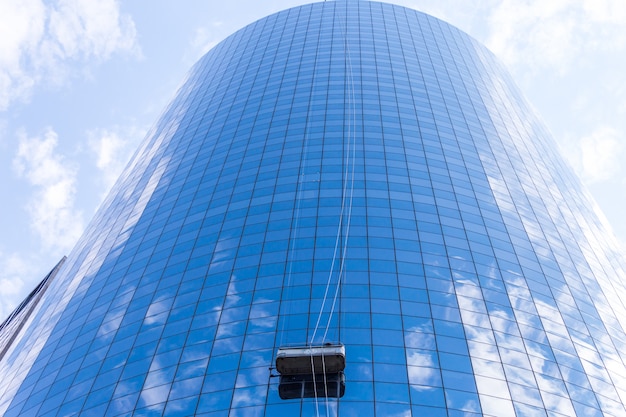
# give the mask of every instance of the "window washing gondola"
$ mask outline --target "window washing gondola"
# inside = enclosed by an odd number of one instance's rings
[[[343,396],[345,391],[345,377],[343,372],[345,368],[345,346],[340,343],[334,344],[329,343],[319,346],[283,347],[279,348],[276,357],[276,370],[280,373],[279,388],[279,396],[283,399],[310,398],[316,397],[339,398]]]

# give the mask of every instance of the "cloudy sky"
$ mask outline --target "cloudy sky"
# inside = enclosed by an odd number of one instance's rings
[[[162,0],[143,1],[87,0],[0,0],[0,321],[24,298],[63,255],[68,253],[130,155],[175,92],[190,66],[207,50],[239,28],[270,13],[309,2],[305,0],[187,0],[181,3]],[[626,99],[626,0],[477,0],[469,3],[456,0],[399,0],[395,3],[421,10],[451,22],[483,42],[504,61],[531,103],[546,122],[569,161],[592,192],[620,240],[626,243],[626,221],[622,213],[626,204]]]

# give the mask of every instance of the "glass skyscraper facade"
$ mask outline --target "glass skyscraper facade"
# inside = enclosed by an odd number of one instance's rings
[[[476,41],[446,23],[413,10],[382,3],[353,0],[317,3],[280,12],[247,26],[220,43],[194,66],[179,92],[144,141],[73,251],[48,277],[43,288],[1,329],[0,412],[7,416],[138,415],[266,416],[495,416],[626,416],[626,294],[623,256],[595,213],[595,206],[557,152],[554,143],[494,56]],[[328,344],[345,347],[345,393],[328,393],[342,384],[315,376],[313,395],[282,399],[275,359],[280,347],[319,347]]]

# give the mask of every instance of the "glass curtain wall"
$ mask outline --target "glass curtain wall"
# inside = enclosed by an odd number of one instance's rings
[[[617,246],[594,212],[595,206],[556,151],[554,143],[494,56],[470,37],[440,20],[400,6],[350,0],[312,4],[277,13],[247,26],[220,43],[194,66],[178,94],[157,122],[0,362],[0,411],[7,416],[132,415],[270,416],[624,416],[626,398],[624,268]],[[316,388],[305,398],[281,399],[275,360],[280,347],[323,346],[327,343],[345,346],[345,393],[328,396],[329,380],[308,380]]]

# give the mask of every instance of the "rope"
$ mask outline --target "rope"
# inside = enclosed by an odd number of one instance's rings
[[[347,57],[346,63],[348,72],[347,108],[348,112],[346,141],[344,142],[345,156],[345,170],[342,176],[342,192],[341,207],[331,264],[322,301],[313,333],[307,346],[312,347],[319,329],[322,315],[326,306],[336,264],[339,264],[338,274],[328,317],[322,338],[322,344],[326,341],[331,322],[335,312],[342,282],[345,278],[345,268],[352,213],[356,164],[356,100],[354,82],[354,75],[347,34],[347,29],[339,18],[340,31],[344,33],[344,50]],[[300,170],[296,192],[295,203],[294,229],[288,256],[287,280],[284,290],[291,289],[293,266],[295,260],[296,244],[299,225],[307,159],[309,140],[309,125],[308,120],[305,129],[303,148],[300,160]],[[313,350],[311,350],[310,358],[315,402],[316,416],[319,417],[319,403]],[[322,351],[322,372],[326,402],[326,415],[330,417],[330,409],[328,399],[328,384],[325,361],[325,356]],[[280,331],[280,345],[282,346],[284,339],[286,320],[282,320]],[[340,379],[337,383],[337,397],[339,399]],[[286,309],[290,310],[290,303]],[[338,325],[338,337],[340,331]]]
[[[287,281],[284,290],[288,291],[287,297],[282,297],[287,299],[287,310],[281,315],[279,311],[279,318],[284,315],[285,317],[281,324],[279,346],[283,345],[285,329],[286,323],[290,316],[291,306],[291,293],[292,289],[291,285],[293,266],[295,259],[297,236],[298,238],[299,223],[301,215],[301,211],[302,197],[306,174],[308,149],[309,145],[310,129],[310,122],[307,116],[303,141],[303,147],[300,159],[299,173],[297,180],[298,182],[296,190],[296,195],[295,216],[293,228],[294,232],[290,242],[290,247],[288,253]],[[314,65],[314,74],[318,64],[316,59]],[[312,105],[311,101],[309,101],[309,114]],[[318,44],[319,42],[319,34],[318,36]]]
[[[344,224],[344,215],[347,216],[346,225],[343,244],[341,248],[340,262],[337,281],[329,314],[322,339],[322,345],[326,340],[335,309],[341,284],[345,274],[345,265],[351,220],[353,200],[356,159],[356,130],[352,127],[356,125],[356,101],[354,89],[354,74],[347,36],[347,31],[344,38],[344,49],[347,60],[349,79],[348,109],[351,110],[348,118],[347,147],[345,161],[346,168],[343,180],[343,187],[342,200],[339,223],[333,252],[333,256],[330,269],[322,302],[314,330],[309,345],[312,346],[318,331],[322,315],[326,304],[334,270],[337,259],[337,252],[340,244],[342,231]],[[346,214],[346,198],[348,201],[347,215]],[[350,186],[348,193],[348,182]]]
[[[349,103],[352,107],[351,123],[348,124],[348,137],[353,141],[348,143],[348,151],[346,154],[346,176],[350,165],[349,158],[352,158],[350,178],[350,189],[348,210],[346,226],[346,231],[344,237],[344,242],[339,270],[340,272],[328,320],[326,325],[326,329],[323,336],[323,342],[325,342],[330,324],[335,308],[338,297],[339,291],[342,281],[342,276],[345,280],[345,264],[347,256],[348,241],[350,232],[351,220],[353,204],[354,184],[356,160],[356,130],[351,127],[356,125],[356,112],[353,70],[351,59],[349,52],[347,51],[347,57],[350,79],[350,87]],[[346,192],[347,183],[344,187],[344,196]]]
[[[314,369],[315,369],[313,357],[312,352],[310,356],[312,372],[313,388],[315,400],[316,416],[317,417],[319,417],[319,406],[317,392],[317,381],[316,381]]]
[[[342,201],[331,265],[322,302],[314,330],[308,346],[312,347],[315,340],[327,299],[337,258],[337,253],[341,240],[341,236],[344,225],[344,216],[347,217],[345,224],[345,230],[340,257],[338,275],[331,306],[322,339],[322,344],[325,343],[337,303],[340,288],[346,272],[345,267],[350,229],[353,204],[355,169],[356,165],[356,111],[356,101],[354,83],[354,73],[349,48],[347,33],[347,29],[343,27],[345,31],[344,40],[344,50],[347,57],[347,64],[349,77],[348,104],[347,108],[349,112],[347,131],[347,146],[345,160],[345,171],[343,179]],[[328,385],[325,362],[325,356],[322,351],[322,365],[326,411],[326,416],[330,416],[328,396]],[[313,353],[311,349],[311,361],[316,409],[317,416],[319,417],[319,411],[317,391],[317,384],[313,358]],[[337,381],[337,390],[339,392],[341,382]],[[337,392],[337,402],[340,394]],[[338,337],[340,332],[338,324]],[[346,199],[348,201],[346,210]]]
[[[323,371],[324,385],[324,389],[325,397],[327,400],[328,396],[328,391],[327,380],[325,362],[325,357],[322,353],[322,365]],[[329,407],[329,403],[326,399],[325,403],[326,407],[326,416],[329,417],[330,415]]]

